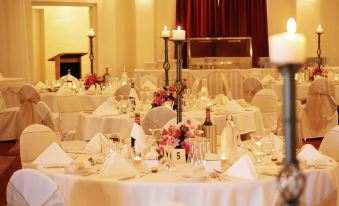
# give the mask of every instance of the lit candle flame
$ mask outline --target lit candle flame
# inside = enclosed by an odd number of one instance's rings
[[[290,33],[295,33],[296,31],[296,22],[293,18],[289,18],[287,22],[287,32]]]
[[[164,27],[164,31],[167,31],[167,26],[165,25]]]

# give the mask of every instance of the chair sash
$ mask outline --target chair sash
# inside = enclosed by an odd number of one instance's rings
[[[53,119],[52,114],[49,108],[45,102],[39,101],[36,106],[36,110],[38,114],[41,119],[41,123],[46,126],[52,129],[52,130],[57,131],[57,129],[55,123]]]
[[[261,83],[258,79],[253,77],[248,77],[250,78],[245,79],[243,83],[243,92],[244,98],[247,102],[251,102],[251,101],[253,97],[259,90],[263,89],[263,85]]]
[[[37,90],[31,85],[23,85],[20,89],[18,93],[19,100],[20,104],[20,110],[23,117],[24,127],[29,126],[27,125],[33,124],[38,122],[38,119],[35,110],[35,104],[41,100],[40,96]]]

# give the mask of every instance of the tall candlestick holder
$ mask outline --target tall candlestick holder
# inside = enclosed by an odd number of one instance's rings
[[[169,85],[169,76],[168,72],[169,74],[170,65],[168,57],[168,43],[169,37],[160,37],[163,38],[164,42],[164,47],[165,45],[164,49],[165,59],[163,64],[163,68],[165,73],[165,86],[168,87]]]
[[[321,63],[322,65],[321,58],[321,34],[324,32],[319,32],[317,31],[316,33],[318,38],[318,42],[317,55],[317,64],[318,68],[321,68]]]
[[[90,61],[91,65],[90,63],[91,74],[93,74],[93,63],[94,59],[93,50],[93,38],[96,36],[94,35],[88,35],[90,42],[90,52],[89,57]]]
[[[285,145],[286,156],[283,169],[279,172],[278,180],[280,192],[282,198],[285,206],[291,206],[298,205],[300,196],[302,194],[305,184],[305,176],[299,168],[299,164],[296,158],[296,145],[297,141],[296,136],[296,126],[295,87],[295,75],[302,65],[297,64],[289,64],[287,65],[283,65],[278,67],[279,72],[282,74],[284,81],[283,110],[284,108],[284,131],[286,144]]]
[[[175,43],[176,55],[176,78],[174,86],[176,90],[177,96],[176,100],[177,110],[177,123],[180,123],[182,120],[182,110],[183,112],[182,105],[182,96],[184,89],[184,85],[182,81],[181,73],[182,65],[182,60],[181,56],[182,46],[185,42],[185,40],[171,40]]]

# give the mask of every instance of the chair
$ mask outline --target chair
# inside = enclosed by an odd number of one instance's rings
[[[32,124],[24,129],[21,135],[20,142],[20,155],[23,168],[32,166],[30,163],[38,157],[38,155],[46,149],[51,143],[55,142],[59,142],[60,140],[58,135],[48,127],[43,125],[37,124]]]
[[[150,134],[149,128],[150,129],[156,129],[161,128],[170,120],[175,117],[176,117],[176,112],[169,108],[164,106],[159,106],[161,107],[157,107],[153,108],[147,112],[141,123],[141,125],[146,134]]]
[[[4,141],[20,139],[19,138],[23,128],[23,123],[22,118],[19,107],[12,107],[6,108],[6,104],[4,100],[1,91],[0,94],[0,122],[3,124],[0,124],[0,141]]]
[[[251,104],[259,108],[262,114],[264,126],[265,129],[272,131],[276,131],[277,127],[277,104],[278,106],[277,96],[273,89],[260,89],[254,96],[251,101]]]
[[[60,134],[63,140],[73,140],[77,123],[79,116],[79,112],[86,109],[87,105],[81,102],[80,98],[78,96],[74,95],[69,95],[71,96],[59,96],[57,99],[58,110],[59,112],[58,125]]]
[[[331,81],[326,78],[318,78],[312,82],[309,88],[308,95],[306,99],[306,103],[303,108],[302,112],[301,121],[301,132],[302,138],[306,139],[310,138],[323,137],[325,133],[338,124],[337,104],[334,98],[335,90],[335,86]]]
[[[55,131],[58,131],[57,123],[55,121],[57,117],[55,116],[57,115],[53,115],[50,109],[46,103],[42,101],[39,101],[36,105],[36,109],[37,113],[41,120],[41,124],[42,124],[50,128]]]
[[[121,95],[126,96],[128,98],[130,94],[131,88],[132,87],[128,84],[127,84],[125,85],[124,85],[118,88],[117,89],[114,94],[114,97],[115,95],[117,101],[122,100],[122,99]],[[137,94],[139,99],[140,99],[140,93],[138,89],[136,87],[135,89]]]
[[[339,161],[339,152],[338,148],[339,142],[339,126],[336,126],[334,127],[326,133],[320,145],[319,150],[320,152],[333,158],[337,161]]]
[[[221,80],[222,80],[225,91],[226,96],[231,99],[232,99],[232,93],[228,83],[228,81],[223,73],[222,75],[221,73]]]
[[[43,205],[64,206],[65,204],[64,198],[58,188],[57,184],[51,179],[48,176],[37,170],[29,169],[22,169],[15,172],[10,179],[7,186],[6,197],[8,206],[39,206]]]
[[[22,86],[21,87],[18,93],[18,94],[20,105],[20,109],[23,119],[23,123],[24,127],[26,127],[31,124],[37,123],[38,122],[38,118],[35,109],[35,104],[41,100],[40,96],[38,92],[33,86],[34,85],[26,84]]]
[[[243,83],[243,91],[244,99],[248,102],[250,103],[253,97],[259,90],[263,89],[263,85],[262,84],[258,79],[253,77],[248,77],[250,78],[246,78]]]
[[[195,127],[199,126],[197,125],[202,125],[200,124],[202,123],[197,120],[192,118],[184,117],[182,118],[182,122],[184,122],[191,121],[191,125]],[[166,123],[163,127],[164,129],[168,129],[171,125],[177,125],[177,118],[175,117],[173,118]]]
[[[297,148],[301,148],[303,144],[301,134],[300,127],[300,123],[302,111],[302,103],[298,100],[297,99],[295,103],[296,107],[296,128]],[[277,129],[277,133],[279,136],[283,136],[284,135],[283,126],[284,122],[283,118],[283,109],[281,103],[278,107],[278,112]]]

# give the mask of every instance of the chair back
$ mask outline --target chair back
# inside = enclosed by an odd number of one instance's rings
[[[262,89],[257,92],[252,99],[251,104],[259,108],[262,114],[264,126],[264,128],[271,131],[275,131],[277,128],[277,120],[278,116],[277,107],[278,105],[277,96],[273,89]]]
[[[59,142],[59,136],[53,131],[48,127],[40,124],[34,124],[29,126],[24,129],[21,135],[20,142],[20,152],[21,162],[27,163],[28,162],[35,160],[38,155],[46,149],[51,143],[55,142]]]
[[[222,80],[225,91],[226,96],[231,99],[232,99],[232,93],[228,83],[228,81],[223,73],[222,75],[221,73],[221,80]]]
[[[41,123],[46,126],[50,128],[55,131],[57,131],[57,128],[56,123],[53,118],[52,113],[50,109],[46,103],[42,101],[39,101],[36,105],[36,109],[37,113],[41,120]]]
[[[24,127],[29,126],[27,125],[33,124],[38,122],[38,118],[35,109],[35,104],[41,100],[40,95],[33,85],[27,84],[26,84],[22,86],[21,87],[18,93],[18,94],[20,105],[20,110],[23,117],[23,121]]]
[[[128,84],[121,86],[115,91],[114,96],[115,96],[117,101],[122,100],[122,99],[121,95],[126,96],[128,98],[130,95],[131,90],[131,86]],[[135,88],[134,88],[137,94],[138,98],[139,100],[140,98],[140,94],[139,89]]]
[[[339,161],[339,152],[338,148],[339,142],[339,126],[336,126],[334,127],[326,133],[320,145],[319,150],[320,152],[333,158],[337,161]]]
[[[198,120],[186,117],[183,117],[182,120],[182,122],[186,123],[190,122],[190,126],[191,124],[192,126],[196,127],[200,124],[202,123],[198,121]],[[171,125],[177,125],[177,118],[175,117],[171,119],[163,126],[164,129],[168,129]]]
[[[176,117],[176,112],[169,108],[164,106],[159,106],[161,107],[157,107],[153,108],[147,112],[141,123],[141,125],[146,134],[150,134],[149,128],[150,129],[156,129],[161,128],[170,120],[175,117]]]
[[[243,83],[243,95],[245,100],[250,103],[253,97],[259,90],[263,89],[263,86],[261,82],[256,78],[252,77],[249,77],[245,79]]]
[[[6,194],[7,202],[8,206],[36,206],[45,205],[64,206],[65,204],[64,199],[58,188],[56,183],[46,175],[41,172],[37,170],[29,169],[22,169],[15,172],[10,179],[7,188]]]
[[[323,137],[329,130],[338,124],[337,104],[334,98],[335,90],[335,86],[333,82],[326,78],[318,78],[312,82],[309,89],[308,94],[301,118],[301,129],[302,137],[306,139],[309,138],[319,137]]]

